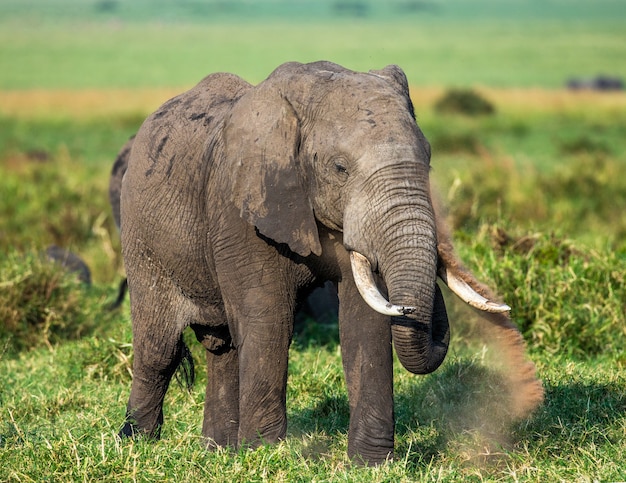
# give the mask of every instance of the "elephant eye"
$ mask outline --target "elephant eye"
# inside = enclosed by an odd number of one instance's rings
[[[348,161],[344,156],[340,155],[336,155],[328,159],[325,170],[328,176],[330,176],[329,182],[330,181],[338,186],[342,186],[348,181],[349,175],[349,169],[350,165]]]
[[[348,172],[344,162],[343,162],[340,160],[335,160],[335,168],[338,173],[348,175]]]

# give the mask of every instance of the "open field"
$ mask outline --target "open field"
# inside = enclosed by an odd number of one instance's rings
[[[385,9],[386,2],[365,1],[371,8],[371,14],[363,17],[332,15],[331,6],[339,2],[319,2],[325,11],[316,11],[315,2],[232,2],[252,11],[248,17],[226,12],[185,13],[185,8],[205,4],[207,8],[219,2],[175,2],[117,1],[119,8],[110,12],[96,12],[97,2],[88,0],[51,0],[44,3],[12,1],[0,4],[0,90],[53,88],[60,89],[161,87],[189,87],[209,72],[224,71],[233,72],[254,83],[263,79],[278,65],[287,61],[331,60],[356,70],[366,70],[394,63],[404,68],[413,86],[487,85],[494,87],[561,87],[569,77],[588,77],[600,74],[626,77],[625,55],[626,35],[623,28],[626,11],[624,2],[606,0],[590,2],[580,0],[541,2],[480,0],[432,1],[434,8],[409,12],[391,8],[413,2],[392,2]],[[298,3],[302,12],[291,11],[286,5]],[[266,7],[255,13],[253,5]]]
[[[626,39],[621,22],[607,20],[595,25],[574,23],[568,26],[548,21],[527,25],[505,21],[493,24],[433,21],[421,24],[403,20],[389,23],[359,23],[291,24],[279,22],[243,24],[185,25],[80,24],[71,27],[44,25],[35,30],[9,25],[0,29],[0,89],[170,87],[190,86],[208,73],[219,71],[234,72],[253,83],[261,81],[279,64],[289,61],[331,60],[356,70],[367,70],[393,64],[401,65],[413,84],[426,86],[487,85],[498,87],[561,87],[569,77],[588,77],[600,74],[626,76],[623,60]]]
[[[81,89],[77,90],[61,89],[0,90],[0,116],[22,120],[53,119],[72,119],[78,121],[90,121],[96,120],[104,122],[108,119],[145,116],[156,109],[160,104],[184,91],[185,87],[169,88],[102,89]],[[560,89],[530,88],[495,88],[483,87],[478,90],[507,114],[527,117],[533,114],[572,115],[602,118],[612,121],[626,110],[626,95],[620,92],[608,93],[601,93],[590,91],[572,92]],[[412,85],[411,94],[418,116],[432,115],[432,108],[435,103],[445,92],[445,87],[425,87]]]
[[[183,2],[149,1],[5,0],[0,5],[0,481],[231,481],[235,482],[316,481],[522,481],[626,481],[626,171],[626,93],[568,92],[561,88],[567,76],[626,75],[624,1],[527,1],[369,2],[365,17],[337,16],[331,0],[244,2],[226,2],[190,0]],[[432,178],[448,209],[458,251],[469,267],[513,306],[512,317],[522,331],[547,393],[544,405],[526,421],[511,422],[500,354],[475,315],[446,293],[453,333],[449,357],[436,374],[412,377],[397,364],[395,370],[397,432],[395,461],[374,469],[354,468],[346,458],[348,411],[336,324],[324,325],[311,321],[298,330],[290,354],[288,397],[288,436],[285,442],[254,451],[206,452],[200,442],[205,381],[202,347],[186,333],[196,364],[198,379],[189,393],[173,382],[166,399],[163,439],[157,443],[118,441],[115,436],[122,422],[133,369],[128,300],[117,312],[103,310],[114,299],[123,268],[107,195],[108,176],[116,153],[149,112],[213,70],[229,70],[258,83],[281,61],[327,58],[361,70],[398,62],[407,71],[419,123],[433,146]],[[438,113],[436,102],[453,86],[472,86],[496,108],[493,115],[471,116]],[[38,255],[52,243],[70,248],[87,260],[94,283],[88,288]],[[421,5],[419,12],[397,10],[415,4]],[[304,11],[308,19],[289,26]]]

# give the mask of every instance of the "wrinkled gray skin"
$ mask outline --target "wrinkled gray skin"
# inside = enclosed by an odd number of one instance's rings
[[[165,103],[145,121],[134,140],[121,190],[121,240],[130,293],[134,352],[133,381],[122,435],[146,434],[157,438],[163,421],[162,403],[171,378],[185,351],[180,333],[189,325],[206,349],[208,378],[202,431],[210,446],[256,445],[280,440],[286,433],[286,388],[288,353],[297,301],[309,287],[331,280],[338,289],[341,350],[350,404],[349,455],[369,464],[383,461],[393,454],[394,434],[392,343],[403,366],[417,375],[432,372],[444,361],[450,333],[444,303],[436,281],[438,259],[436,225],[429,190],[430,147],[416,123],[404,73],[396,66],[360,74],[326,61],[310,64],[287,63],[277,68],[265,81],[254,87],[232,74],[211,74],[191,90]],[[355,285],[348,255],[354,249],[368,258],[390,303],[420,308],[414,315],[390,318],[366,306]]]
[[[115,224],[119,231],[121,227],[120,203],[122,180],[127,168],[134,137],[133,135],[125,144],[119,152],[113,165],[109,182],[109,199]],[[124,300],[127,289],[127,280],[125,277],[120,283],[116,299],[109,307],[110,311],[120,307]]]
[[[121,191],[123,177],[127,169],[132,146],[135,136],[132,136],[124,145],[119,152],[113,165],[109,182],[109,201],[111,206],[115,224],[119,231],[121,227],[120,201]]]
[[[338,305],[336,289],[332,283],[328,281],[321,287],[313,287],[310,293],[301,302],[295,319],[296,323],[303,323],[310,318],[322,323],[328,323],[336,320],[338,309]],[[111,173],[109,184],[109,199],[115,224],[119,231],[121,225],[120,202],[122,180],[127,168],[134,137],[133,135],[124,145],[117,155]],[[123,303],[127,289],[127,281],[125,277],[120,283],[116,300],[109,306],[110,310],[116,309]]]

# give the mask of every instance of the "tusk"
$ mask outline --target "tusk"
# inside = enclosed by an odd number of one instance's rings
[[[443,280],[453,293],[454,293],[465,302],[471,306],[482,311],[493,313],[500,313],[509,311],[512,309],[507,305],[490,301],[479,294],[463,280],[459,278],[453,273],[449,271],[444,267],[441,267],[438,272],[439,277]]]
[[[358,290],[366,303],[374,310],[384,315],[393,316],[400,316],[414,313],[417,309],[414,307],[405,307],[392,304],[381,294],[376,285],[369,261],[364,255],[351,250],[350,254],[352,273]]]

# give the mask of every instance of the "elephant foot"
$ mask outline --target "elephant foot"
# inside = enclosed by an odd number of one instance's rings
[[[348,456],[352,463],[358,466],[364,466],[371,467],[376,466],[393,461],[394,457],[393,449],[389,450],[385,449],[381,451],[378,449],[367,451],[348,451]]]
[[[134,425],[129,422],[126,422],[123,427],[122,427],[118,433],[118,437],[121,439],[130,438],[135,438],[136,433],[137,435],[137,430]]]
[[[366,441],[360,438],[353,440],[349,436],[348,449],[348,456],[353,463],[360,466],[376,466],[393,460],[394,452],[394,441],[392,436],[391,438],[369,437]]]
[[[144,438],[152,439],[156,440],[160,438],[160,426],[153,431],[152,432],[148,432],[142,429],[132,422],[127,420],[122,427],[118,433],[118,437],[121,439],[131,438],[132,439]]]

